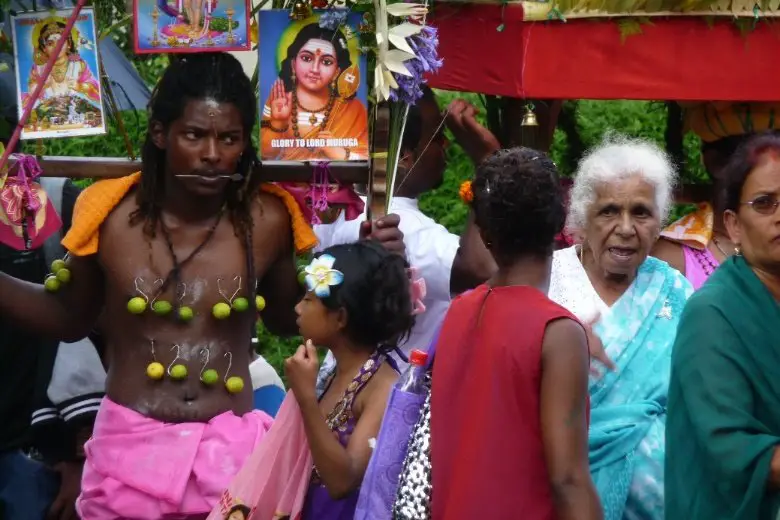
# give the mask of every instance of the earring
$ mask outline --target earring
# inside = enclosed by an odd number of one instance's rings
[[[151,338],[150,342],[151,344],[152,362],[148,364],[146,371],[148,377],[153,380],[160,380],[164,376],[165,370],[164,366],[156,360],[155,347],[155,340]]]
[[[171,350],[176,350],[176,356],[169,366],[168,365],[167,373],[172,379],[177,380],[184,380],[187,376],[187,367],[179,362],[177,365],[176,361],[180,358],[180,351],[181,347],[175,344]]]
[[[291,82],[295,85],[297,81],[296,75],[294,70],[292,70],[291,77]]]
[[[735,255],[740,256],[742,255],[742,253],[740,245],[736,244],[734,248]]]
[[[203,365],[200,372],[200,381],[206,385],[210,386],[218,381],[218,372],[214,369],[208,369],[206,368],[209,362],[210,354],[210,348],[205,348],[200,351],[201,357],[204,357]]]
[[[243,390],[244,386],[244,382],[242,378],[237,376],[228,377],[230,371],[232,367],[232,352],[227,352],[224,357],[228,357],[228,366],[223,380],[226,388],[229,393],[234,394],[238,394]]]

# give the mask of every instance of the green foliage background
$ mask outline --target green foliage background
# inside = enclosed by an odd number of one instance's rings
[[[633,136],[646,138],[664,146],[664,134],[666,126],[666,108],[664,104],[632,101],[578,101],[577,127],[586,149],[596,145],[607,132],[614,131]],[[462,232],[468,209],[459,199],[458,192],[461,182],[472,177],[474,167],[460,146],[452,142],[447,151],[448,165],[442,186],[420,198],[420,208],[455,234]],[[98,157],[103,156],[121,157],[128,154],[123,138],[117,130],[115,121],[110,121],[108,135],[70,139],[55,139],[25,143],[25,151],[53,155]],[[283,361],[299,344],[300,338],[282,339],[269,334],[260,323],[258,329],[258,350],[281,374]],[[706,175],[700,163],[699,142],[695,136],[689,134],[685,139],[686,161],[679,169],[683,182],[706,182]],[[122,113],[135,154],[139,154],[146,130],[146,114],[143,110]],[[167,63],[167,56],[132,58],[139,71],[149,84],[153,84]],[[567,136],[558,129],[550,154],[564,176],[570,176],[575,166],[566,156]],[[457,97],[463,97],[480,107],[480,98],[473,94],[437,92],[442,108]]]

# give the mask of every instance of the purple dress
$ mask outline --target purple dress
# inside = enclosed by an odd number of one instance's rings
[[[377,351],[364,364],[348,386],[341,399],[327,417],[326,421],[331,430],[336,433],[342,446],[346,447],[357,422],[353,412],[354,401],[357,396],[377,371],[386,358],[385,354]],[[331,498],[315,467],[312,472],[312,477],[304,504],[303,515],[303,520],[353,520],[360,490],[356,489],[343,499],[336,500]],[[335,374],[335,369],[328,377],[325,384],[325,394]]]
[[[702,250],[692,248],[682,244],[685,261],[685,270],[686,278],[690,281],[694,288],[694,290],[698,290],[715,270],[719,265],[719,263],[712,253],[706,248]]]

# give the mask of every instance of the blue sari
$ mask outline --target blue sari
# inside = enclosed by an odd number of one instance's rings
[[[640,267],[635,281],[593,328],[603,343],[607,354],[615,363],[618,370],[590,380],[591,420],[589,435],[589,456],[592,476],[603,505],[605,520],[664,520],[663,478],[667,395],[670,378],[671,353],[681,312],[693,289],[683,275],[660,260],[648,257]]]

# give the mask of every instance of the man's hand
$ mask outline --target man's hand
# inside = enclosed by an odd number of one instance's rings
[[[489,154],[501,149],[501,145],[492,132],[480,124],[476,119],[477,110],[473,105],[462,99],[456,99],[449,106],[446,122],[447,126],[453,134],[456,140],[475,164],[480,164]]]
[[[81,490],[81,482],[83,466],[81,463],[71,462],[61,462],[53,468],[60,476],[60,489],[51,506],[47,516],[47,520],[78,520],[78,516],[76,512],[75,505],[76,500]]]
[[[286,359],[284,364],[285,374],[290,387],[299,403],[299,405],[309,400],[316,400],[316,384],[319,367],[319,362],[316,349],[311,340],[307,340],[305,345],[300,345],[294,355]]]
[[[377,241],[390,251],[405,257],[406,252],[403,240],[403,233],[399,230],[400,216],[396,214],[390,214],[373,222],[366,221],[361,222],[359,239],[369,239]]]

